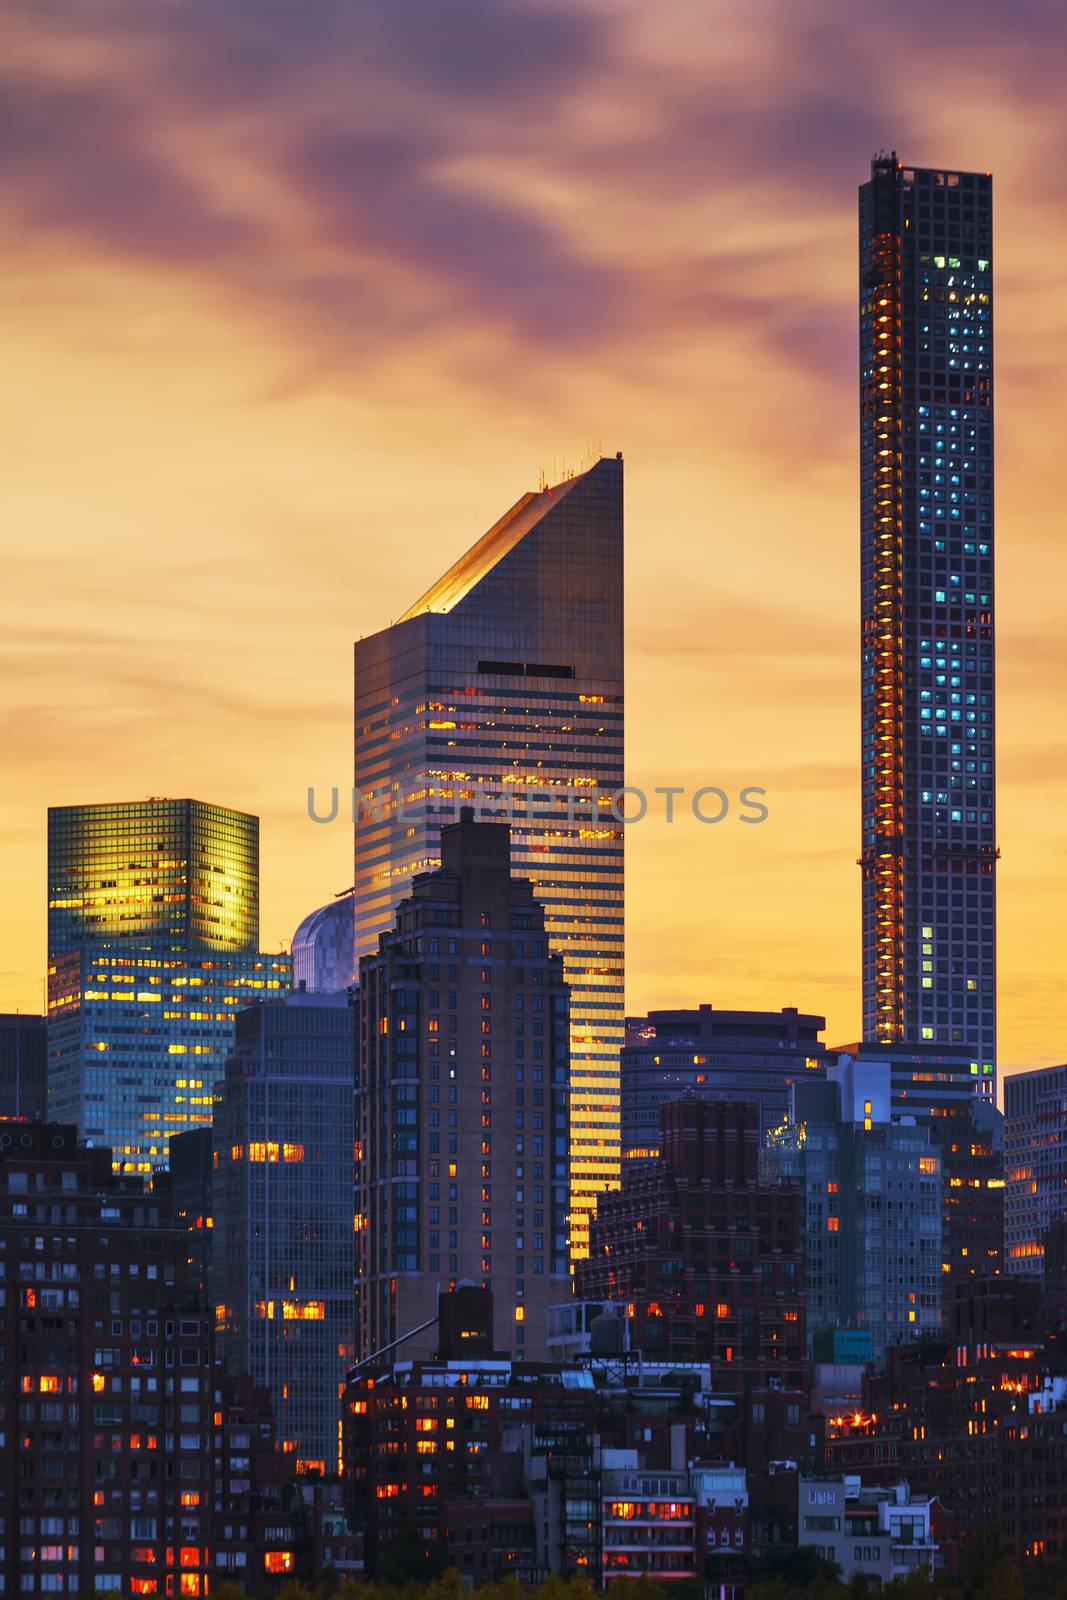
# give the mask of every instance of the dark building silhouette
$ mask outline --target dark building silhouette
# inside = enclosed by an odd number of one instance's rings
[[[909,167],[892,156],[878,156],[859,196],[860,282],[862,815],[864,1036],[871,1040],[963,1045],[970,1050],[980,1094],[995,1100],[996,1024],[996,856],[994,620],[992,181],[989,174]]]
[[[189,1130],[170,1139],[170,1172],[153,1179],[153,1187],[168,1195],[173,1223],[187,1230],[189,1256],[197,1287],[206,1295],[211,1262],[214,1227],[213,1198],[214,1165],[212,1128]]]
[[[576,1298],[622,1302],[627,1306],[630,1345],[653,1357],[714,1361],[718,1381],[725,1390],[765,1386],[772,1379],[792,1389],[805,1383],[805,1312],[800,1204],[796,1188],[759,1183],[759,1126],[755,1106],[684,1098],[661,1106],[660,1158],[628,1165],[621,1191],[601,1198],[591,1232],[590,1257],[575,1269]]]
[[[214,1398],[211,1313],[190,1285],[184,1237],[138,1181],[113,1178],[110,1151],[80,1149],[72,1126],[12,1124],[0,1131],[0,1227],[8,1297],[0,1378],[10,1446],[0,1453],[3,1506],[19,1519],[20,1535],[6,1540],[6,1592],[137,1592],[137,1585],[154,1571],[166,1571],[166,1548],[183,1543],[189,1594],[206,1594],[212,1479],[211,1447]],[[171,1435],[169,1475],[162,1470],[164,1428]],[[166,1374],[171,1377],[171,1421],[166,1423]]]
[[[548,945],[545,914],[528,879],[511,875],[509,828],[464,818],[441,831],[441,868],[415,879],[410,896],[397,907],[395,926],[360,963],[356,1194],[357,1243],[357,1353],[363,1358],[434,1320],[440,1293],[464,1279],[493,1290],[498,1348],[538,1357],[546,1350],[548,1308],[568,1287],[568,995],[561,958]],[[429,1327],[403,1347],[413,1357],[434,1349],[435,1332]]]
[[[17,1014],[0,1014],[0,1117],[21,1117],[30,1120],[43,1119],[46,1114],[47,1096],[47,1025],[44,1016]]]
[[[1005,1215],[1005,1267],[1010,1274],[1042,1275],[1045,1238],[1050,1226],[1067,1212],[1067,1064],[1008,1075],[1004,1082],[1006,1192]]]
[[[1042,1333],[1041,1287],[1037,1281],[1004,1277],[959,1283],[944,1338],[889,1351],[884,1373],[871,1378],[861,1409],[828,1419],[825,1457],[830,1470],[861,1474],[865,1481],[889,1483],[903,1477],[919,1495],[936,1495],[954,1519],[962,1551],[970,1547],[982,1561],[1003,1553],[1018,1561],[1059,1560],[1067,1547],[1067,1511],[1061,1510],[1063,1477],[1067,1461],[1067,1392],[1059,1341]]]
[[[273,1595],[291,1578],[316,1575],[325,1556],[343,1573],[362,1570],[362,1550],[326,1494],[315,1504],[291,1493],[292,1459],[277,1447],[268,1394],[246,1379],[231,1379],[216,1365],[213,1310],[194,1284],[184,1227],[174,1225],[161,1197],[135,1178],[114,1175],[110,1150],[80,1146],[74,1126],[40,1122],[0,1124],[0,1258],[5,1264],[6,1309],[0,1320],[0,1433],[0,1507],[19,1535],[0,1545],[0,1588],[4,1593],[206,1597],[223,1577],[233,1578],[255,1600]]]
[[[352,1206],[355,1070],[355,1014],[349,993],[309,994],[299,990],[280,1003],[250,1007],[237,1016],[234,1047],[215,1109],[211,1282],[219,1353],[229,1372],[249,1376],[268,1390],[281,1444],[298,1473],[336,1474],[339,1460],[339,1391],[352,1356],[353,1286],[356,1256]]]
[[[651,1011],[645,1016],[627,1018],[625,1043],[620,1063],[622,1156],[640,1159],[657,1151],[660,1106],[682,1095],[733,1103],[750,1102],[757,1108],[760,1133],[766,1133],[784,1122],[789,1111],[791,1085],[798,1078],[823,1072],[825,1049],[821,1036],[826,1019],[788,1007],[779,1012],[729,1011],[706,1004],[692,1009]]]
[[[864,1061],[842,1056],[827,1069],[825,1081],[801,1081],[794,1089],[794,1112],[788,1125],[773,1136],[761,1155],[765,1174],[800,1186],[809,1339],[825,1328],[858,1328],[871,1334],[873,1360],[880,1364],[888,1345],[941,1332],[943,1295],[941,1162],[926,1125],[892,1117],[890,1068],[884,1060]]]
[[[1062,1335],[1067,1328],[1067,1216],[1060,1216],[1051,1223],[1044,1236],[1043,1272],[1044,1316],[1046,1326],[1057,1331]]]

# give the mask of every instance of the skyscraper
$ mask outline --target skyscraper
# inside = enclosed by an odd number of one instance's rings
[[[48,812],[48,956],[71,950],[133,943],[176,952],[256,949],[259,929],[259,818],[192,799],[153,798],[144,801],[53,807]]]
[[[574,1255],[587,1248],[588,1215],[598,1191],[617,1184],[619,1169],[619,1054],[623,1040],[623,827],[612,806],[623,777],[623,462],[602,458],[589,471],[522,499],[392,626],[355,646],[355,914],[357,955],[372,953],[415,876],[438,865],[440,825],[454,821],[462,804],[474,805],[480,818],[510,820],[514,870],[532,880],[571,992],[571,1230]]]
[[[568,1293],[568,1006],[561,959],[547,944],[545,915],[527,879],[511,876],[507,827],[474,821],[472,808],[440,834],[441,868],[417,877],[397,911],[395,927],[360,965],[356,1160],[357,1340],[361,1360],[404,1336],[403,1357],[414,1357],[436,1349],[436,1331],[425,1327],[420,1338],[405,1338],[435,1318],[440,1293],[464,1278],[493,1290],[497,1346],[543,1360],[546,1352],[548,1307]]]
[[[979,1093],[995,1096],[995,859],[992,218],[990,174],[904,167],[893,155],[873,161],[871,180],[860,189],[863,996],[866,1039],[967,1045],[973,1056]]]
[[[340,1387],[352,1357],[352,1291],[355,1262],[352,1199],[355,1062],[354,1014],[349,996],[294,994],[283,1004],[251,1006],[237,1018],[235,1047],[215,1111],[212,1253],[210,1276],[220,1354],[232,1375],[246,1375],[270,1392],[279,1437],[297,1472],[339,1470]]]
[[[96,1146],[110,1146],[117,1170],[146,1173],[167,1164],[170,1135],[210,1123],[214,1089],[232,1045],[235,1013],[254,999],[276,998],[290,988],[290,957],[258,952],[258,818],[194,800],[154,799],[141,802],[51,808],[48,821],[48,1090],[50,1115],[76,1124],[82,1137]]]

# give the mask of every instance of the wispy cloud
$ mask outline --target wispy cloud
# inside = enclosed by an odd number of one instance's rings
[[[552,463],[596,440],[627,454],[630,770],[662,779],[670,762],[711,781],[764,778],[775,793],[775,825],[758,838],[648,834],[631,844],[631,989],[642,1004],[679,996],[827,1007],[833,1036],[856,1031],[856,516],[855,189],[874,150],[995,170],[998,200],[999,473],[1005,973],[1029,975],[1037,989],[1004,985],[1005,1047],[1014,1060],[1055,1029],[1064,861],[1054,843],[1066,672],[1057,598],[1067,582],[1067,551],[1058,522],[1059,284],[1067,193],[1059,151],[1067,38],[1054,0],[864,6],[777,0],[478,0],[292,4],[290,0],[10,0],[0,76],[0,298],[9,331],[0,378],[7,632],[0,641],[6,910],[0,958],[25,1004],[25,947],[40,945],[40,859],[24,846],[36,806],[89,793],[201,792],[263,811],[270,931],[284,931],[350,870],[342,834],[297,825],[305,782],[344,782],[350,758],[350,640],[387,622]]]

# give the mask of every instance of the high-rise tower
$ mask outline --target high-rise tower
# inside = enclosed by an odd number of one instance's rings
[[[440,826],[456,821],[461,805],[474,805],[478,819],[511,822],[513,870],[532,881],[553,949],[561,952],[571,997],[571,1224],[573,1254],[585,1253],[588,1215],[598,1191],[617,1185],[619,1170],[619,1055],[623,1040],[623,830],[613,798],[623,783],[623,466],[616,457],[540,493],[528,493],[392,627],[357,643],[355,661],[355,915],[357,956],[372,953],[416,875],[440,864]]]
[[[142,944],[173,951],[248,951],[257,948],[259,923],[259,820],[255,816],[191,799],[152,798],[143,801],[51,807],[48,814],[48,956],[71,950]]]
[[[990,174],[904,167],[892,154],[873,161],[871,180],[860,189],[863,996],[866,1039],[965,1045],[971,1050],[970,1073],[981,1094],[995,1095],[995,861],[992,241]]]
[[[428,1327],[444,1290],[467,1278],[493,1291],[498,1321],[494,1347],[545,1360],[548,1309],[568,1292],[568,998],[560,957],[546,941],[546,918],[528,879],[512,876],[509,829],[474,821],[471,807],[441,834],[442,866],[416,878],[378,952],[360,960],[356,1170],[356,1335],[361,1360],[403,1338],[405,1356],[432,1352],[439,1336]]]
[[[235,1012],[255,1000],[276,999],[290,988],[291,959],[259,952],[259,823],[255,816],[189,799],[160,799],[54,808],[48,814],[48,1096],[51,1116],[74,1124],[88,1143],[111,1147],[115,1170],[146,1173],[167,1163],[170,1135],[210,1124],[214,1090],[232,1047]]]

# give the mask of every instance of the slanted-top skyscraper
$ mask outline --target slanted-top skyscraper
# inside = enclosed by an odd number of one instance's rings
[[[904,167],[894,155],[874,160],[871,180],[860,189],[863,916],[864,1034],[870,1040],[967,1045],[976,1086],[985,1096],[995,1095],[995,820],[992,263],[991,177],[986,174]]]
[[[439,865],[441,824],[455,821],[461,804],[474,805],[479,820],[510,820],[514,870],[530,879],[545,912],[551,947],[562,953],[571,997],[571,1219],[573,1252],[583,1254],[594,1195],[619,1181],[619,1054],[623,1041],[623,827],[612,811],[612,797],[623,784],[623,466],[617,458],[600,460],[589,471],[522,499],[392,626],[355,646],[355,782],[362,798],[355,829],[355,914],[357,955],[372,953],[416,875]]]

